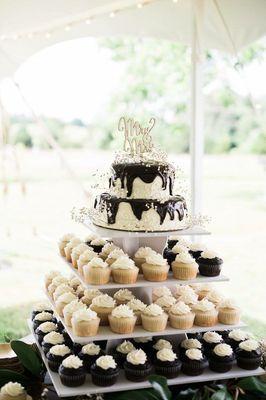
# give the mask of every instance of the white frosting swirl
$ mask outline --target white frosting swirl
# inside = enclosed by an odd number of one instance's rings
[[[59,275],[55,276],[52,280],[52,286],[53,284],[56,288],[57,287],[62,284],[68,284],[68,279],[66,277]]]
[[[52,332],[49,333],[45,335],[43,340],[45,343],[54,344],[52,345],[60,344],[64,343],[64,338],[62,334],[57,332],[52,331]]]
[[[187,253],[188,251],[187,247],[179,243],[177,243],[174,247],[173,245],[172,251],[174,254]]]
[[[210,259],[214,259],[214,258],[218,257],[217,253],[213,251],[209,250],[206,250],[201,253],[201,258]]]
[[[68,234],[64,234],[59,240],[59,243],[64,243],[68,242],[74,238],[75,236],[75,235],[71,233],[66,233]]]
[[[148,264],[160,266],[165,266],[167,263],[166,259],[164,259],[162,255],[159,254],[154,252],[154,253],[149,254],[146,258],[146,263]]]
[[[79,244],[82,243],[80,239],[75,237],[71,239],[67,244],[65,248],[66,249],[71,250]]]
[[[185,304],[192,305],[196,304],[198,300],[198,296],[194,291],[190,292],[188,290],[185,294],[185,292],[181,295],[179,296],[178,300],[184,302]]]
[[[162,348],[164,349],[159,350],[156,355],[157,359],[164,362],[172,362],[176,360],[177,358],[176,354],[170,349],[166,348]]]
[[[63,310],[65,314],[66,313],[70,313],[70,314],[76,311],[81,309],[85,310],[86,309],[86,305],[77,299],[76,299],[66,305]]]
[[[175,287],[175,295],[176,297],[179,296],[189,293],[193,295],[195,295],[195,293],[192,287],[188,285],[184,285],[178,284]]]
[[[84,242],[87,243],[88,243],[97,238],[98,238],[98,235],[97,235],[93,233],[89,233],[89,235],[88,233],[84,239]]]
[[[223,300],[219,306],[221,307],[219,308],[223,308],[234,309],[234,310],[239,308],[236,303],[233,299],[226,299],[224,300]]]
[[[75,289],[80,285],[80,281],[78,277],[75,276],[71,278],[69,282],[70,287],[74,289]]]
[[[68,293],[69,292],[73,293],[73,289],[67,284],[62,284],[60,285],[56,288],[56,289],[53,294],[53,296],[55,300],[61,295],[64,293]]]
[[[53,270],[54,271],[49,271],[45,276],[45,280],[47,281],[51,281],[56,277],[61,276],[61,273],[59,271]]]
[[[51,354],[58,356],[62,356],[62,357],[66,355],[71,353],[71,351],[68,346],[67,346],[63,344],[59,345],[56,345],[52,347],[49,351]]]
[[[95,268],[107,268],[109,267],[108,264],[99,257],[94,257],[87,265],[88,267]]]
[[[56,303],[63,303],[67,304],[71,302],[76,299],[78,298],[74,294],[70,292],[67,292],[62,294],[57,298]]]
[[[78,260],[78,265],[84,265],[91,261],[93,258],[98,257],[98,254],[92,250],[85,250],[80,256]]]
[[[244,331],[239,329],[235,329],[235,330],[230,331],[228,335],[229,338],[239,342],[248,339],[249,337],[248,333]]]
[[[84,252],[88,250],[89,250],[89,245],[88,247],[85,243],[81,243],[79,244],[73,248],[71,255],[72,257],[76,257],[77,258]]]
[[[94,311],[90,309],[81,309],[74,312],[72,318],[77,322],[85,322],[90,321],[96,319],[97,319],[97,313]]]
[[[175,258],[175,261],[180,263],[187,264],[196,264],[194,258],[187,252],[183,252],[178,254],[177,254]]]
[[[192,242],[194,243],[190,243],[189,248],[191,251],[196,252],[201,251],[201,252],[206,250],[206,246],[204,244],[197,242]]]
[[[100,290],[92,288],[93,289],[86,289],[84,292],[84,297],[89,300],[93,300],[92,299],[101,295],[103,295],[103,294]]]
[[[134,295],[130,290],[126,289],[119,289],[114,295],[114,299],[118,300],[119,301],[129,301],[136,298],[135,297]]]
[[[115,260],[121,256],[125,256],[126,255],[122,249],[118,248],[119,249],[116,249],[110,252],[108,257],[109,259],[113,259]]]
[[[127,304],[128,307],[134,311],[142,311],[148,306],[141,301],[141,300],[134,298],[130,300]]]
[[[53,317],[53,315],[49,312],[47,312],[43,311],[39,313],[34,317],[34,321],[40,321],[38,322],[44,321],[42,322],[51,321]]]
[[[126,358],[128,362],[134,365],[142,365],[146,363],[147,359],[147,357],[145,353],[142,349],[137,349],[139,350],[134,350],[129,353],[128,353]]]
[[[38,331],[40,331],[44,333],[48,333],[56,330],[57,327],[55,323],[51,322],[45,322],[43,323],[38,327]]]
[[[51,308],[48,302],[40,302],[34,305],[32,310],[35,311],[40,312],[48,310],[52,309]]]
[[[81,351],[83,354],[92,355],[98,355],[101,351],[101,350],[100,346],[95,344],[93,342],[83,346]]]
[[[83,365],[83,364],[82,360],[78,357],[74,355],[71,355],[64,359],[62,363],[63,367],[71,369],[77,369],[82,367]]]
[[[93,246],[103,246],[108,242],[105,239],[98,237],[96,238],[92,240],[91,239],[90,245]]]
[[[149,247],[140,247],[137,251],[134,256],[136,258],[141,258],[146,259],[147,256],[151,254],[154,254],[155,252],[154,250]]]
[[[217,345],[216,345],[213,350],[216,355],[219,356],[223,357],[227,356],[231,356],[233,352],[233,351],[230,345],[222,343]]]
[[[186,339],[181,342],[181,347],[185,349],[201,349],[202,347],[202,345],[200,341],[196,339]]]
[[[113,309],[111,314],[112,314],[113,317],[118,318],[130,318],[134,317],[134,314],[132,309],[131,309],[126,305],[122,304]]]
[[[138,337],[134,338],[134,341],[137,343],[147,343],[152,341],[154,339],[150,336],[146,337]]]
[[[187,350],[186,351],[185,353],[188,358],[192,360],[201,360],[203,357],[201,350],[200,350],[196,348],[192,348]]]
[[[207,294],[206,299],[216,304],[217,304],[221,303],[224,299],[224,297],[220,292],[213,290],[211,291]]]
[[[214,304],[209,301],[205,298],[199,301],[194,305],[194,309],[198,311],[206,312],[214,310],[215,308]]]
[[[208,331],[210,332],[205,332],[203,336],[203,338],[206,342],[211,343],[220,343],[222,340],[222,336],[218,334],[219,333],[212,331]]]
[[[152,294],[157,297],[161,297],[165,295],[170,296],[172,294],[170,289],[168,287],[164,286],[160,287],[157,287],[152,290]]]
[[[174,305],[176,301],[176,300],[172,295],[168,296],[166,295],[159,298],[155,301],[155,303],[163,308],[168,308]]]
[[[189,242],[182,237],[183,236],[177,235],[173,235],[169,236],[168,240],[171,241],[176,241],[180,244],[182,244],[182,245],[187,247],[189,246]]]
[[[134,350],[136,350],[134,345],[129,341],[126,340],[124,341],[117,346],[116,349],[117,351],[123,354],[127,354]]]
[[[101,254],[102,255],[106,256],[107,257],[113,250],[118,249],[120,248],[113,243],[108,243],[110,242],[106,243],[102,249]]]
[[[190,307],[182,301],[179,301],[173,305],[170,310],[171,314],[176,315],[186,315],[190,313],[191,311]]]
[[[257,350],[259,348],[259,344],[256,340],[250,339],[244,341],[239,344],[239,348],[245,351],[249,352]]]
[[[97,307],[111,308],[115,307],[116,303],[114,299],[110,296],[107,294],[103,294],[93,298],[92,301],[92,305],[99,306]]]
[[[127,256],[125,255],[117,258],[116,261],[113,262],[111,266],[112,269],[132,269],[137,268],[135,265],[134,261]]]
[[[101,368],[105,370],[109,369],[110,368],[115,369],[117,365],[113,357],[109,355],[99,357],[96,361],[96,365]]]
[[[172,344],[168,341],[164,339],[159,339],[153,346],[154,349],[158,351],[164,349],[172,349]]]
[[[159,316],[164,314],[164,312],[162,308],[158,305],[153,303],[149,305],[143,310],[143,314],[150,316]]]
[[[23,386],[17,382],[9,382],[3,386],[2,387],[0,392],[2,393],[0,394],[6,395],[11,397],[15,397],[25,393],[25,390]]]

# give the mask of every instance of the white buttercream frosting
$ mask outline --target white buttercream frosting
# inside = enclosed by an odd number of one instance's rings
[[[194,258],[187,252],[183,252],[178,254],[177,254],[175,258],[175,261],[180,263],[189,264],[196,264]]]
[[[156,355],[157,359],[164,362],[172,362],[176,360],[177,358],[176,354],[170,349],[168,348],[164,348],[160,350],[159,350]]]
[[[206,246],[203,244],[199,242],[193,242],[189,244],[189,249],[194,252],[203,251],[207,250],[206,249]]]
[[[97,238],[98,238],[98,235],[93,233],[89,233],[89,235],[88,233],[84,239],[84,242],[88,243]]]
[[[94,239],[90,242],[91,247],[92,246],[103,246],[108,242],[105,239],[98,237]]]
[[[143,311],[146,307],[147,305],[142,302],[141,300],[134,298],[130,300],[127,304],[128,307],[134,311]]]
[[[38,322],[44,321],[42,322],[51,321],[53,317],[53,315],[49,312],[47,312],[43,311],[39,313],[34,317],[34,321],[40,321]]]
[[[168,287],[164,286],[160,287],[157,287],[152,290],[152,294],[157,297],[161,297],[165,295],[170,296],[172,294],[170,289]]]
[[[189,242],[182,237],[183,236],[176,235],[173,235],[169,236],[168,240],[171,241],[176,241],[180,244],[182,244],[182,245],[187,247],[189,246]]]
[[[185,353],[188,358],[192,360],[201,360],[203,357],[201,350],[200,350],[196,348],[191,348],[193,349],[187,349]]]
[[[168,341],[164,339],[161,339],[157,340],[155,344],[153,346],[154,349],[158,351],[164,349],[172,349],[172,345],[171,342]]]
[[[62,344],[64,342],[64,338],[62,334],[57,332],[52,331],[44,336],[44,342],[55,345],[58,344]]]
[[[109,355],[99,357],[96,361],[96,365],[101,368],[105,370],[109,369],[110,368],[115,369],[117,365],[113,357]]]
[[[103,294],[98,296],[92,299],[92,305],[94,305],[100,307],[111,308],[115,307],[116,303],[114,299],[110,296],[107,294]]]
[[[193,289],[190,285],[185,285],[177,284],[175,287],[175,294],[176,296],[180,296],[184,294],[191,293],[194,295],[195,295],[195,291]]]
[[[132,364],[135,365],[143,365],[147,361],[147,357],[145,353],[142,349],[137,349],[139,350],[134,350],[127,354],[127,361]]]
[[[72,292],[73,294],[73,288],[72,288],[67,284],[62,284],[60,285],[56,288],[56,289],[53,294],[53,296],[55,300],[59,297],[64,293]]]
[[[81,243],[79,244],[73,248],[72,253],[71,252],[72,257],[76,257],[77,258],[84,252],[88,250],[89,250],[89,245],[88,247],[85,243]]]
[[[49,271],[45,276],[45,280],[48,281],[52,281],[55,277],[60,276],[61,276],[61,273],[60,272],[56,270],[51,270],[53,271]]]
[[[215,308],[214,304],[209,301],[205,298],[199,301],[193,306],[195,310],[205,312],[211,311],[215,309]]]
[[[135,350],[135,346],[129,341],[126,340],[124,341],[117,346],[116,349],[117,351],[123,354],[127,354],[134,350]]]
[[[108,243],[110,242],[106,243],[102,249],[101,254],[101,255],[105,255],[107,257],[113,250],[118,249],[120,248],[113,243]]]
[[[196,304],[198,300],[198,296],[194,291],[190,292],[188,291],[179,296],[178,300],[184,302],[185,304],[192,305]]]
[[[56,303],[63,303],[67,304],[71,302],[76,299],[77,299],[76,295],[70,292],[67,292],[62,294],[57,298]]]
[[[108,264],[99,257],[94,257],[87,265],[88,267],[93,268],[107,268],[109,267]]]
[[[181,347],[185,349],[200,349],[202,348],[202,344],[201,343],[198,339],[193,339],[193,338],[191,339],[186,339],[181,342]]]
[[[71,351],[68,346],[67,346],[63,344],[59,345],[56,345],[52,347],[49,351],[51,354],[58,356],[62,356],[62,357],[66,355],[71,353]]]
[[[71,278],[69,282],[70,287],[74,289],[75,289],[80,285],[80,281],[78,277],[75,276]]]
[[[0,391],[1,394],[6,395],[11,397],[15,397],[25,393],[25,389],[24,388],[20,383],[16,382],[9,382],[3,386],[2,387]]]
[[[77,369],[82,367],[83,366],[83,362],[82,361],[79,357],[74,355],[71,355],[64,359],[62,363],[63,367],[71,369]]]
[[[52,285],[56,286],[57,287],[62,284],[68,284],[68,279],[65,277],[61,275],[59,275],[55,276],[52,280]]]
[[[94,311],[88,308],[89,309],[81,309],[74,312],[72,318],[77,322],[85,322],[90,321],[96,319],[97,319],[97,313]]]
[[[259,347],[259,342],[255,340],[251,339],[249,339],[244,341],[239,344],[239,348],[248,352],[250,352],[258,349]]]
[[[93,258],[98,257],[98,254],[92,250],[85,250],[80,256],[78,260],[78,265],[84,265],[91,261]]]
[[[114,295],[114,299],[115,299],[119,301],[129,301],[135,298],[134,294],[129,290],[127,289],[119,289]]]
[[[77,299],[74,300],[66,305],[64,308],[64,313],[73,313],[78,310],[82,309],[84,310],[86,309],[86,305]]]
[[[40,331],[44,333],[48,333],[56,330],[57,328],[56,324],[52,322],[44,322],[38,327],[38,331]]]
[[[223,357],[227,356],[231,356],[233,352],[233,351],[230,345],[222,343],[217,345],[216,345],[213,350],[216,355]]]
[[[224,296],[219,292],[215,290],[210,291],[207,295],[206,298],[206,299],[216,304],[217,304],[221,303],[224,299]]]
[[[206,342],[211,343],[220,343],[222,340],[222,336],[218,334],[219,333],[212,331],[208,331],[210,332],[205,332],[203,336],[203,338]]]
[[[235,330],[230,331],[228,335],[229,338],[239,342],[242,341],[243,341],[249,338],[249,334],[248,333],[244,331],[239,329],[235,329]]]
[[[103,295],[103,293],[99,290],[95,288],[91,288],[93,289],[85,289],[84,293],[84,297],[88,299],[88,300],[92,300],[92,299],[101,295]]]
[[[166,259],[164,259],[162,255],[159,254],[154,252],[154,253],[149,254],[146,258],[147,265],[148,264],[161,266],[165,266],[167,263]]]
[[[137,343],[147,343],[152,341],[154,339],[150,336],[146,336],[144,337],[138,337],[134,338],[134,341]]]
[[[176,315],[186,315],[190,313],[191,311],[190,307],[182,301],[179,301],[173,305],[170,310],[171,314]]]
[[[115,260],[121,256],[125,256],[125,254],[123,250],[118,248],[118,249],[113,250],[111,253],[110,252],[108,257],[109,259],[113,259]]]
[[[227,299],[223,300],[219,306],[220,306],[220,308],[237,309],[239,308],[234,299]]]
[[[151,254],[155,253],[155,251],[149,247],[140,247],[135,254],[134,258],[141,258],[146,259],[147,256]]]
[[[176,300],[171,294],[170,296],[164,295],[166,296],[159,297],[155,302],[155,303],[163,308],[168,308],[174,305],[176,301]]]
[[[130,318],[134,317],[134,313],[133,310],[126,305],[123,304],[118,306],[112,310],[112,316],[116,318]]]
[[[201,253],[201,258],[212,259],[216,258],[217,257],[218,257],[217,253],[213,251],[209,250],[206,250]]]
[[[83,346],[81,351],[83,354],[92,355],[98,355],[101,351],[101,350],[100,346],[93,343],[93,342],[88,344],[87,344]]]
[[[71,250],[79,244],[81,243],[81,240],[78,238],[75,237],[71,239],[67,244],[65,248],[68,248],[66,249]]]
[[[116,261],[113,262],[111,266],[112,269],[132,269],[137,268],[135,265],[134,261],[127,256],[125,255],[117,258]]]
[[[143,311],[143,314],[150,316],[156,316],[163,315],[164,313],[163,309],[158,305],[153,303],[153,304],[148,305]]]
[[[173,245],[172,251],[174,254],[187,253],[188,251],[187,247],[179,243],[177,243],[174,247]]]

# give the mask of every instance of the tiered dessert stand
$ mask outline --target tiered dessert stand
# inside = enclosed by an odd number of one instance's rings
[[[165,246],[168,235],[187,235],[191,236],[208,234],[209,233],[201,228],[191,228],[174,232],[154,232],[150,233],[140,232],[127,232],[97,227],[88,220],[83,224],[102,237],[109,237],[126,252],[132,256],[140,246],[148,246],[161,253]],[[140,327],[135,327],[133,334],[122,334],[112,333],[109,327],[100,326],[97,336],[93,337],[79,337],[74,335],[71,328],[66,326],[63,319],[58,316],[55,311],[56,317],[62,322],[65,328],[74,343],[86,344],[92,341],[108,340],[107,348],[110,352],[117,344],[119,340],[141,337],[156,336],[173,338],[177,344],[185,338],[187,333],[192,333],[203,332],[211,330],[220,331],[242,327],[243,323],[236,325],[229,325],[218,324],[210,328],[198,327],[196,326],[188,330],[179,330],[169,327],[164,332],[149,332]],[[62,385],[58,374],[51,371],[48,366],[46,359],[39,344],[37,343],[48,372],[57,393],[61,397],[67,397],[97,393],[112,392],[144,388],[152,386],[148,381],[140,382],[132,382],[126,379],[122,370],[116,384],[110,387],[100,387],[93,384],[89,375],[84,385],[76,388],[70,388]],[[121,288],[132,288],[135,294],[141,299],[146,302],[151,302],[152,288],[156,286],[166,286],[170,287],[176,284],[182,284],[201,283],[219,281],[228,281],[229,279],[222,275],[212,278],[200,276],[193,280],[187,281],[179,281],[170,276],[165,282],[150,282],[145,280],[140,276],[136,284],[125,285],[111,282],[105,285],[99,286],[97,288],[111,294]],[[216,373],[207,369],[202,375],[194,377],[185,375],[180,373],[177,378],[167,380],[169,385],[175,385],[218,380],[251,376],[264,374],[264,370],[260,368],[250,371],[244,370],[239,368],[235,365],[230,372],[224,373]],[[69,262],[65,262],[80,280],[83,285],[88,288],[94,287],[85,283],[82,278]],[[54,304],[50,301],[53,308]]]

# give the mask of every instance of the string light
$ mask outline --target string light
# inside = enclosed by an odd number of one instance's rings
[[[71,28],[70,25],[66,25],[64,29],[66,31],[70,31]]]
[[[173,3],[177,3],[179,1],[177,0],[173,0]]]
[[[116,14],[116,12],[112,11],[109,15],[110,18],[114,18]]]
[[[51,37],[51,33],[50,32],[46,32],[45,34],[45,38],[48,39]]]
[[[88,25],[92,24],[91,23],[91,19],[89,18],[85,20],[85,23]]]
[[[141,9],[142,7],[143,9],[143,4],[142,3],[138,3],[137,6],[137,8]]]

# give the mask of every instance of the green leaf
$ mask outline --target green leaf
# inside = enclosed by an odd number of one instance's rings
[[[22,385],[25,387],[26,386],[29,384],[29,381],[23,374],[15,372],[11,370],[5,369],[1,369],[0,372],[0,387],[11,381],[20,383]]]
[[[172,394],[167,384],[167,380],[165,377],[157,375],[150,375],[148,379],[152,386],[155,391],[159,394],[161,399],[164,400],[171,400],[172,398]]]
[[[14,340],[11,342],[11,346],[13,350],[17,355],[20,361],[24,367],[26,369],[33,375],[37,377],[39,377],[41,373],[43,370],[43,365],[38,355],[31,345],[25,343],[19,340]]]
[[[189,388],[185,390],[184,390],[179,393],[177,397],[175,397],[175,400],[191,400],[195,399],[195,397],[199,392],[199,390],[197,389],[193,389]]]
[[[249,378],[244,378],[240,380],[239,379],[238,386],[242,389],[246,391],[257,392],[258,392],[265,395],[266,393],[266,383],[263,382],[256,377],[247,377]]]
[[[233,400],[232,396],[231,395],[227,390],[225,387],[224,389],[220,389],[216,392],[209,398],[212,400]]]
[[[105,400],[161,400],[161,397],[152,389],[139,389],[141,390],[127,391],[117,393],[113,393],[105,394]]]

